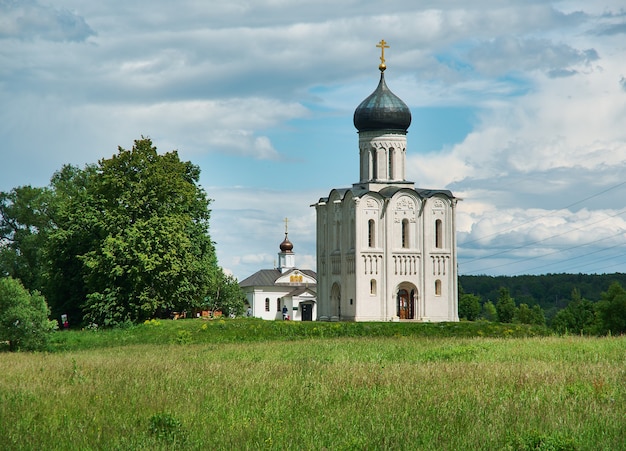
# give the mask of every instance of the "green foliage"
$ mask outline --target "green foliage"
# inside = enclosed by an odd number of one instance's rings
[[[514,322],[525,324],[545,325],[546,323],[544,313],[539,305],[534,305],[531,309],[527,304],[523,303],[516,308],[514,316]]]
[[[580,297],[595,302],[601,298],[601,293],[606,290],[615,281],[626,287],[626,273],[600,274],[564,274],[557,274],[508,276],[490,276],[482,275],[478,276],[464,275],[459,276],[459,282],[467,293],[471,293],[479,296],[483,299],[497,299],[501,287],[507,288],[514,299],[521,303],[532,305],[539,304],[546,313],[546,317],[551,320],[558,310],[564,308],[571,299],[572,290],[576,289]]]
[[[76,330],[55,334],[51,350],[61,351],[78,350],[148,344],[161,345],[175,344],[180,345],[188,345],[226,343],[247,343],[267,341],[283,341],[322,338],[423,337],[433,338],[456,337],[492,337],[505,338],[547,336],[551,333],[546,327],[517,324],[502,324],[483,321],[451,323],[419,323],[385,322],[358,323],[354,322],[310,322],[288,321],[267,321],[255,318],[241,318],[232,319],[226,318],[217,320],[195,319],[163,320],[152,320],[125,328],[112,328],[93,331],[87,329],[83,331]]]
[[[515,315],[516,309],[515,303],[509,292],[507,288],[501,287],[496,305],[496,309],[497,313],[498,321],[505,323],[509,323],[513,321]]]
[[[602,293],[601,301],[597,305],[598,316],[601,322],[601,332],[616,334],[626,333],[626,291],[619,283],[615,282],[609,288],[606,292]]]
[[[460,295],[459,304],[459,318],[464,319],[471,321],[478,319],[481,311],[480,298],[481,297],[471,294],[464,293]]]
[[[512,451],[578,451],[579,447],[574,439],[562,436],[558,434],[552,435],[548,435],[534,432],[515,438],[507,448]]]
[[[149,420],[149,433],[158,439],[168,442],[174,442],[180,445],[186,441],[187,434],[181,421],[171,414],[167,413],[159,413],[151,416]]]
[[[209,236],[210,201],[198,184],[200,169],[191,163],[181,161],[175,151],[159,155],[149,139],[136,140],[131,151],[120,147],[117,154],[83,170],[67,166],[54,176],[52,183],[56,197],[54,214],[56,227],[51,235],[48,254],[50,262],[49,285],[50,297],[59,308],[68,301],[84,315],[85,321],[107,326],[115,326],[126,321],[139,322],[158,316],[165,316],[170,311],[188,310],[199,305],[215,287],[221,276],[213,244]]]
[[[209,309],[222,311],[224,315],[231,316],[229,315],[239,316],[243,314],[245,306],[245,295],[241,289],[235,276],[225,274],[220,270],[216,275],[216,279],[210,294],[207,298],[206,305]]]
[[[47,189],[22,186],[13,189],[9,192],[0,192],[0,277],[8,276],[21,280],[24,286],[30,290],[41,290],[43,285],[43,251],[47,233],[51,226],[48,213],[50,200],[50,193]]]
[[[495,306],[492,301],[488,301],[483,304],[481,316],[484,319],[488,321],[497,321],[498,319],[497,311]]]
[[[173,341],[174,344],[186,345],[192,343],[193,339],[192,333],[188,330],[178,330],[175,338]]]
[[[57,327],[57,322],[48,320],[48,308],[44,298],[37,292],[30,293],[23,286],[20,281],[10,278],[1,278],[0,283],[0,342],[7,342],[10,351],[25,350],[46,350],[51,332]]]
[[[576,289],[572,293],[572,301],[563,309],[556,314],[552,321],[552,328],[561,333],[588,334],[594,333],[598,330],[597,319],[595,312],[595,308],[593,303],[587,300],[580,298],[580,294]]]

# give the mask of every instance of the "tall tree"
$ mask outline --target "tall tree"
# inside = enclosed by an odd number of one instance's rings
[[[180,160],[176,151],[159,155],[149,138],[141,138],[129,151],[120,147],[117,154],[82,172],[66,168],[54,180],[62,198],[59,202],[57,229],[52,233],[50,257],[57,272],[56,277],[51,277],[57,290],[62,290],[64,280],[80,285],[73,294],[86,300],[84,306],[85,320],[111,326],[126,321],[139,321],[174,310],[188,309],[200,303],[209,293],[220,269],[217,265],[214,245],[209,236],[210,201],[198,184],[200,171],[197,166]],[[69,249],[64,256],[61,251]]]
[[[600,332],[606,333],[621,334],[626,332],[626,291],[619,283],[614,282],[607,291],[602,293],[601,300],[597,305],[598,316],[601,322],[601,328]]]
[[[71,323],[83,321],[83,305],[88,293],[85,283],[86,271],[82,256],[99,245],[100,235],[95,227],[97,212],[94,207],[92,183],[96,173],[96,166],[90,164],[83,169],[66,164],[62,169],[56,172],[51,179],[51,188],[54,195],[50,207],[49,212],[54,228],[49,235],[45,245],[46,267],[46,283],[44,289],[53,317],[58,319],[63,314],[68,314]]]

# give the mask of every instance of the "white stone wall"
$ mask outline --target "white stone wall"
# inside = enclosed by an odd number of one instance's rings
[[[374,320],[388,321],[397,319],[397,292],[402,288],[417,293],[413,310],[413,320],[432,321],[458,321],[454,209],[454,200],[442,194],[423,200],[414,189],[400,189],[391,199],[384,199],[378,192],[357,193],[356,199],[351,191],[344,198],[339,191],[332,191],[327,202],[317,204],[318,298],[318,317],[328,318],[339,315],[345,320],[368,321]],[[331,301],[334,284],[341,287],[339,307]],[[440,243],[436,242],[436,220],[441,220]],[[402,223],[406,219],[405,248],[402,244]],[[370,243],[370,219],[374,225],[373,243]]]

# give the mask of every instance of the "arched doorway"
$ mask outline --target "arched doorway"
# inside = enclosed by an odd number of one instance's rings
[[[396,306],[397,310],[396,315],[402,320],[404,319],[411,320],[416,318],[416,311],[417,291],[414,287],[408,286],[403,286],[398,289],[396,297]]]
[[[341,317],[341,292],[339,283],[334,283],[331,289],[330,310],[330,316],[334,316]]]

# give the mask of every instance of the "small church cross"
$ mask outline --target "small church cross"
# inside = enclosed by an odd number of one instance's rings
[[[376,47],[381,49],[381,58],[380,56],[381,63],[378,68],[382,71],[384,71],[386,67],[385,63],[384,52],[385,48],[389,48],[386,41],[383,38],[376,46]]]
[[[288,232],[288,221],[289,221],[287,217],[284,219],[285,225],[285,234],[289,233]]]

